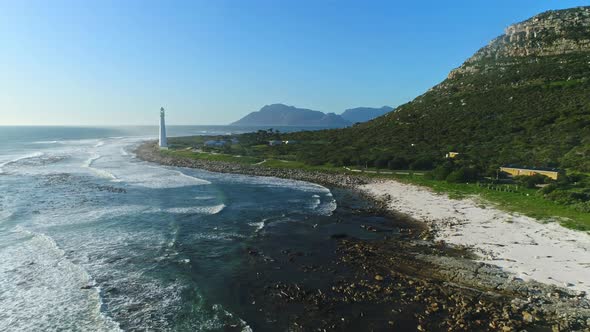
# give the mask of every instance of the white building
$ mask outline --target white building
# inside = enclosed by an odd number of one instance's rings
[[[168,148],[167,144],[167,140],[165,122],[165,111],[163,107],[160,110],[160,122],[159,143],[159,147],[162,149],[166,149]]]
[[[222,147],[228,144],[228,142],[224,140],[207,140],[209,141],[205,141],[204,144],[207,147]]]
[[[269,145],[272,146],[282,145],[283,143],[283,141],[279,140],[271,140],[270,142],[269,140]]]

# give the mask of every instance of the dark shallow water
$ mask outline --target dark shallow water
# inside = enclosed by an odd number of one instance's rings
[[[343,233],[363,237],[382,237],[382,233],[371,233],[360,230],[359,223],[381,224],[384,220],[352,212],[365,203],[358,198],[314,184],[271,178],[220,174],[191,169],[164,167],[136,160],[131,151],[146,135],[125,136],[121,129],[85,129],[60,131],[55,128],[29,129],[23,130],[20,141],[15,130],[1,132],[6,138],[0,149],[0,322],[0,330],[16,331],[68,329],[101,331],[124,330],[273,330],[284,327],[292,312],[265,315],[266,306],[254,303],[264,286],[278,280],[297,280],[320,286],[326,283],[326,274],[304,272],[301,264],[309,264],[309,270],[317,269],[321,262],[333,259],[336,242],[331,236]],[[386,231],[394,235],[396,230],[392,228]],[[286,264],[268,264],[278,261]]]

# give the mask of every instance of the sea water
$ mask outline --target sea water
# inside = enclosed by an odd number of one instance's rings
[[[33,331],[56,330],[101,331],[136,330],[219,330],[229,326],[246,332],[251,329],[247,320],[236,311],[235,295],[224,291],[224,284],[244,271],[244,251],[248,241],[272,224],[306,219],[312,216],[329,216],[337,205],[329,189],[315,184],[271,178],[221,174],[192,169],[167,167],[138,160],[132,151],[140,142],[157,137],[157,127],[127,128],[20,127],[0,127],[0,331]],[[231,127],[169,127],[169,135],[222,134],[250,130]]]

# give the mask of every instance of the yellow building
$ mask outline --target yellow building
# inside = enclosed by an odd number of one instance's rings
[[[460,154],[457,152],[450,152],[448,153],[447,153],[445,157],[448,158],[454,158]]]
[[[529,168],[525,167],[507,166],[500,167],[500,171],[510,174],[513,176],[532,176],[536,174],[540,174],[548,177],[552,179],[557,180],[559,173],[557,169],[543,168]]]

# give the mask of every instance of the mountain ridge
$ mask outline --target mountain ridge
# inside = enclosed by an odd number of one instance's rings
[[[361,107],[347,109],[340,115],[345,119],[353,123],[364,122],[368,121],[385,114],[394,110],[391,106],[382,106],[381,108]]]
[[[394,110],[393,108],[386,106],[379,108],[360,107],[344,111],[341,115],[334,113],[325,113],[318,111],[277,103],[263,106],[259,111],[249,113],[239,120],[230,124],[231,125],[258,126],[306,126],[329,127],[344,127],[352,125],[353,123],[367,121],[388,111]]]

